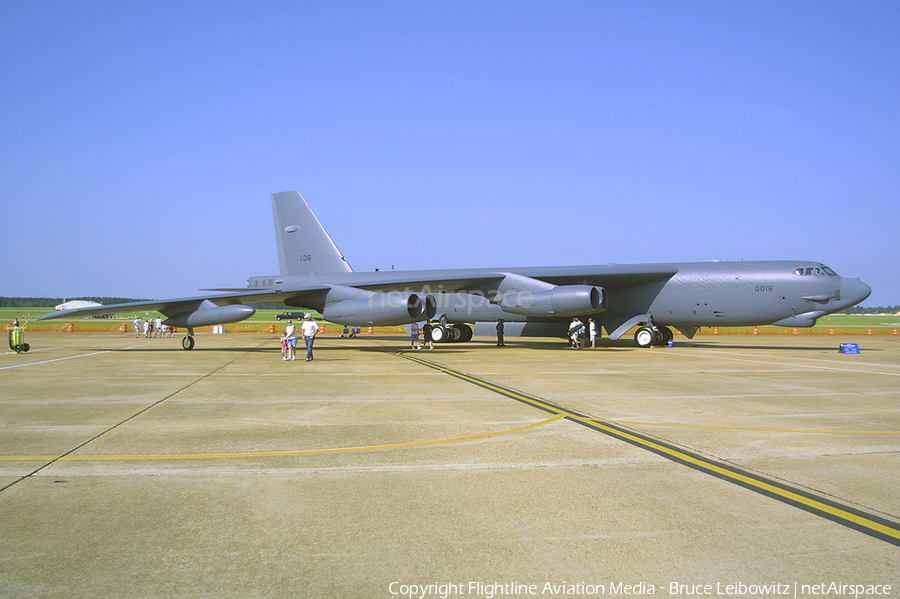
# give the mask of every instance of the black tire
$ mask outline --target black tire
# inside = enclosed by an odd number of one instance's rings
[[[182,343],[183,349],[188,351],[193,349],[195,344],[194,338],[188,335],[184,337]]]
[[[455,327],[461,331],[461,335],[460,342],[467,342],[471,341],[473,336],[473,332],[472,328],[468,325],[464,324],[460,324]]]
[[[674,340],[674,335],[671,329],[667,327],[658,328],[662,338],[660,345],[663,347],[667,346],[669,342]]]
[[[638,346],[644,348],[650,347],[658,342],[656,331],[651,326],[643,326],[636,331],[634,337]]]

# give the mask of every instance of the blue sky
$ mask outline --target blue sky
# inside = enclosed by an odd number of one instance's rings
[[[0,2],[0,197],[6,229],[1,237],[0,295],[167,297],[191,296],[200,288],[245,285],[247,276],[278,273],[269,194],[294,189],[301,191],[355,270],[447,268],[760,259],[819,260],[846,276],[858,276],[874,288],[865,305],[899,304],[900,134],[900,2],[99,2]]]

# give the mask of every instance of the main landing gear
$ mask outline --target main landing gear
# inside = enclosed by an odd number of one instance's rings
[[[452,342],[464,342],[471,341],[473,334],[473,330],[469,325],[463,324],[448,325],[444,324],[436,324],[432,330],[432,338],[435,343]]]
[[[665,346],[675,338],[670,328],[664,327],[658,327],[655,325],[651,324],[642,326],[636,331],[634,336],[636,344],[640,347],[645,348],[653,346],[661,347]]]

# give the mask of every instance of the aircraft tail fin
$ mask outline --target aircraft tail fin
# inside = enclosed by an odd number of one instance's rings
[[[300,275],[329,273],[352,272],[352,269],[299,192],[289,191],[271,195],[280,269],[281,275]]]

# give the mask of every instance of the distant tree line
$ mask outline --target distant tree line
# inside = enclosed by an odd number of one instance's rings
[[[83,297],[61,298],[33,297],[0,297],[0,307],[52,307],[70,301],[92,301],[106,305],[116,303],[127,303],[145,300],[127,298],[105,297]]]
[[[896,306],[878,307],[867,307],[855,306],[842,311],[843,314],[893,314],[900,313],[900,305]]]
[[[295,311],[301,311],[301,308],[291,307],[281,303],[250,302],[245,302],[245,304],[254,308],[258,310],[266,310],[270,309],[272,310]]]

